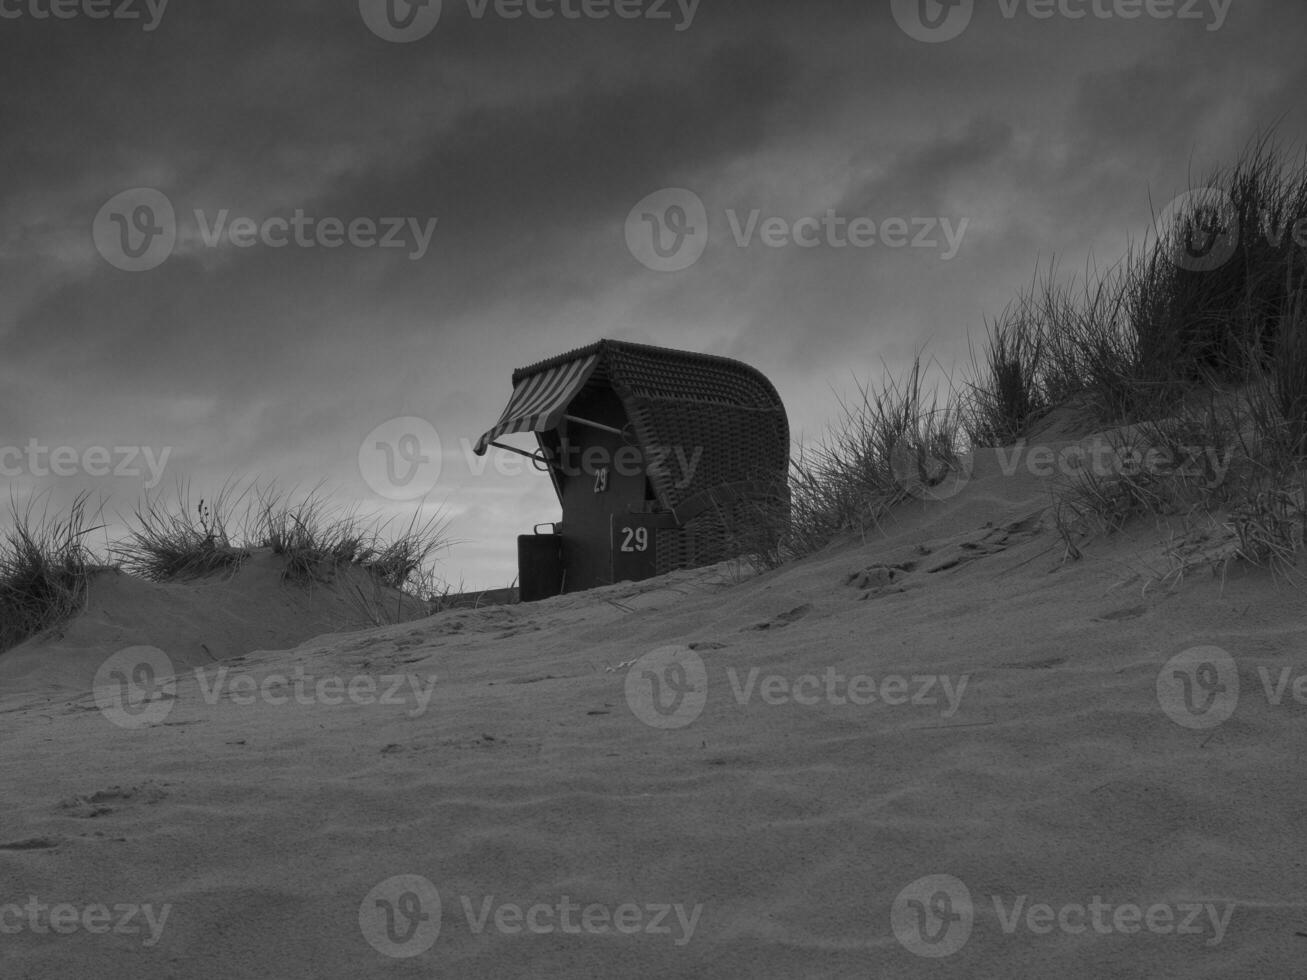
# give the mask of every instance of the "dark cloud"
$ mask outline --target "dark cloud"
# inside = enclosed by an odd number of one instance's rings
[[[171,2],[154,32],[125,21],[0,19],[0,444],[142,442],[174,448],[170,469],[196,482],[244,475],[336,484],[344,498],[368,499],[355,463],[359,442],[377,423],[406,414],[432,419],[453,458],[435,495],[458,515],[454,534],[471,542],[452,557],[469,585],[497,585],[511,577],[513,532],[554,515],[546,481],[474,473],[456,458],[460,438],[474,438],[503,408],[512,368],[607,335],[721,353],[752,361],[775,378],[798,430],[812,433],[837,410],[832,392],[902,364],[927,342],[943,366],[966,360],[966,340],[1053,256],[1075,271],[1091,256],[1108,263],[1147,225],[1148,211],[1272,123],[1291,146],[1307,135],[1299,94],[1307,81],[1298,46],[1307,13],[1295,5],[1239,0],[1218,32],[1198,23],[1010,18],[982,3],[964,35],[943,45],[916,42],[897,27],[887,3],[701,1],[689,30],[648,22],[478,19],[450,0],[432,36],[407,46],[386,43],[366,30],[354,1]],[[206,246],[197,240],[195,212],[234,216],[439,219],[429,250],[418,261],[397,250]],[[797,220],[831,211],[851,217],[966,220],[966,234],[952,258],[930,249],[737,246],[726,213]],[[149,273],[121,273],[95,253],[90,223],[105,200],[132,186],[157,187],[175,203],[184,233],[178,252]],[[710,244],[697,265],[677,274],[650,273],[625,250],[623,221],[645,195],[674,185],[698,192],[709,210]],[[48,484],[16,478],[10,488],[21,495]]]

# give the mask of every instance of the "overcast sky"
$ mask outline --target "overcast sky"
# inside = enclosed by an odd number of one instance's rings
[[[323,482],[338,501],[381,514],[411,514],[417,505],[397,498],[428,483],[427,507],[447,512],[456,539],[442,573],[471,588],[507,585],[515,575],[515,535],[559,515],[547,476],[490,463],[478,474],[463,447],[492,425],[508,400],[512,369],[604,337],[724,354],[753,364],[777,383],[796,437],[817,437],[857,378],[873,383],[922,347],[947,368],[965,369],[968,344],[1050,257],[1069,270],[1114,262],[1169,200],[1272,124],[1295,151],[1307,135],[1307,7],[1298,0],[977,0],[943,8],[934,0],[679,0],[535,0],[532,5],[456,0],[411,7],[403,0],[0,0],[0,478],[19,502],[47,490],[55,504],[88,487],[125,515],[156,478],[158,493],[187,480],[196,496],[227,480],[276,480],[284,489]],[[376,442],[391,443],[396,467],[425,466],[416,482],[389,481]],[[627,243],[652,234],[643,214],[662,218],[666,258]],[[682,230],[672,204],[693,202]]]

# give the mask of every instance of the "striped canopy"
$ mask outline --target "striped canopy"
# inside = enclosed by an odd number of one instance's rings
[[[517,384],[507,406],[496,424],[479,438],[474,449],[478,456],[483,455],[491,443],[504,435],[512,433],[548,431],[558,426],[572,399],[592,375],[600,355],[595,353],[586,357],[564,362],[522,378]]]

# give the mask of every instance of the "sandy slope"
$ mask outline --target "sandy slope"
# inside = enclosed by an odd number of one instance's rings
[[[357,568],[342,568],[329,581],[283,582],[286,563],[269,549],[255,549],[236,572],[159,585],[108,569],[92,576],[84,611],[69,622],[0,655],[0,694],[24,691],[56,693],[89,688],[100,665],[117,650],[145,643],[165,650],[179,669],[204,665],[253,650],[287,648],[319,634],[423,617],[428,611],[423,603],[381,585]]]
[[[1301,589],[1250,573],[1223,581],[1204,573],[1150,585],[1148,569],[1166,570],[1152,529],[1095,544],[1081,561],[1064,563],[1037,478],[1003,476],[983,460],[971,485],[949,502],[904,507],[883,534],[753,579],[715,568],[531,605],[466,611],[225,663],[231,673],[309,677],[302,704],[275,677],[265,696],[205,699],[218,673],[181,674],[174,696],[146,704],[160,720],[137,730],[112,725],[92,696],[9,695],[0,704],[4,810],[0,823],[0,903],[146,906],[125,931],[43,933],[49,912],[0,911],[4,977],[1267,977],[1302,976],[1307,944],[1307,859],[1302,846],[1307,784],[1301,777],[1307,705],[1294,701],[1293,679],[1307,674],[1307,615]],[[1158,679],[1170,657],[1210,644],[1236,659],[1240,694],[1230,719],[1201,730],[1172,721],[1174,681],[1159,696]],[[651,680],[677,685],[686,667],[682,714],[650,715]],[[327,704],[313,695],[313,678],[356,684],[356,703]],[[907,703],[850,703],[839,678],[868,675],[857,689]],[[388,689],[398,676],[397,704],[366,703],[365,677]],[[1287,668],[1289,682],[1277,706],[1262,688]],[[814,703],[780,703],[783,689]]]

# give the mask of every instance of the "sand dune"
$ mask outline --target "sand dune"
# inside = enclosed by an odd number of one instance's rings
[[[284,584],[285,562],[266,548],[254,550],[236,572],[187,581],[153,583],[108,569],[94,574],[83,612],[64,625],[0,655],[0,692],[45,691],[53,694],[90,687],[102,662],[117,651],[137,644],[163,648],[179,669],[209,664],[253,650],[285,648],[322,633],[352,630],[375,623],[420,618],[428,613],[425,604],[381,585],[358,568],[341,567],[329,581],[310,581],[292,585]]]
[[[1287,977],[1302,974],[1307,928],[1300,757],[1307,696],[1307,627],[1301,590],[1258,573],[1165,575],[1162,528],[1097,540],[1080,561],[1066,561],[1041,479],[986,455],[955,498],[902,506],[880,532],[761,576],[728,565],[526,605],[468,610],[211,663],[178,653],[175,692],[132,707],[141,725],[114,725],[89,690],[55,693],[58,671],[10,670],[0,713],[6,806],[0,824],[3,881],[0,948],[6,977]],[[1211,652],[1166,666],[1188,649],[1222,648],[1236,663],[1238,692]],[[98,904],[113,921],[98,933],[84,919]]]

